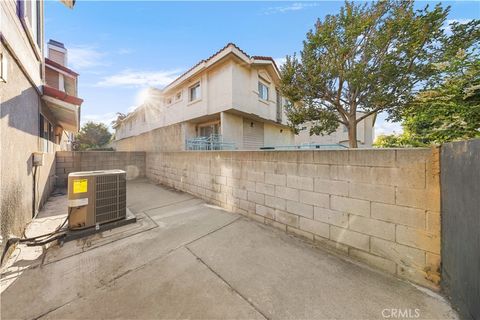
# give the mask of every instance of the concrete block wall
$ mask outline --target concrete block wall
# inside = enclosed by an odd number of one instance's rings
[[[80,171],[102,170],[119,169],[127,171],[127,179],[132,179],[145,176],[145,152],[123,152],[101,151],[86,151],[82,152],[68,151],[58,151],[56,154],[56,174],[57,178],[56,185],[60,187],[66,187],[69,173]]]
[[[240,213],[256,220],[310,240],[317,244],[353,257],[375,267],[425,286],[437,288],[440,278],[440,211],[439,158],[437,149],[391,149],[383,150],[277,151],[168,152],[146,154],[146,174],[151,180],[193,194],[228,210]]]

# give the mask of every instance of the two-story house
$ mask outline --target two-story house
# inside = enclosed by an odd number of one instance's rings
[[[216,139],[221,142],[216,146],[221,149],[257,149],[264,146],[291,145],[294,141],[294,134],[287,125],[283,107],[283,100],[278,91],[279,71],[272,57],[250,56],[235,45],[230,43],[207,59],[201,61],[180,76],[162,90],[151,89],[145,102],[125,118],[116,122],[116,150],[177,150],[202,148],[202,141],[209,138]]]
[[[11,235],[20,236],[26,225],[38,211],[53,189],[55,181],[55,151],[60,150],[66,138],[65,131],[76,132],[79,128],[80,105],[83,100],[76,98],[76,92],[68,94],[68,86],[58,86],[46,80],[46,74],[51,67],[60,73],[66,72],[64,66],[51,65],[47,68],[44,56],[45,49],[44,40],[44,2],[40,0],[1,0],[0,5],[0,202],[1,232],[2,240]],[[74,0],[61,0],[69,7],[73,7]]]

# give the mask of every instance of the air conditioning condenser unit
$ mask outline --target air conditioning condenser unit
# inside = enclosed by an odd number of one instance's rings
[[[68,174],[68,205],[69,209],[68,226],[70,230],[83,229],[126,218],[126,173],[122,170],[104,170],[100,171],[92,171],[76,172]]]

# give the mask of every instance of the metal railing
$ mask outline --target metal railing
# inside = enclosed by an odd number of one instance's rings
[[[308,144],[294,145],[272,146],[268,146],[262,147],[259,149],[264,150],[335,150],[348,149],[348,147],[341,144],[321,144],[308,143]]]
[[[209,136],[198,137],[187,139],[185,144],[186,150],[235,150],[235,143],[228,142],[224,142],[222,136],[218,134],[213,134]]]

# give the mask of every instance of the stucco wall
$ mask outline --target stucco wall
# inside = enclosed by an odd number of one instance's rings
[[[179,151],[184,150],[185,141],[185,137],[191,130],[187,124],[183,123],[155,129],[138,135],[114,141],[114,148],[118,151]]]
[[[5,46],[1,45],[0,49],[7,58],[8,64],[8,81],[0,84],[0,200],[1,234],[5,240],[11,233],[19,237],[22,233],[24,228],[33,216],[33,174],[35,170],[32,164],[32,153],[42,151],[43,139],[39,138],[39,113],[41,109],[41,102],[39,94],[29,81],[13,57]],[[51,142],[47,142],[49,151],[45,153],[43,166],[37,168],[36,177],[36,211],[45,202],[53,187],[55,166],[54,153],[59,146]]]
[[[306,129],[300,131],[298,135],[295,136],[295,144],[299,145],[308,143],[323,144],[342,144],[348,147],[348,132],[344,125],[340,124],[336,131],[329,135],[314,135],[310,136],[309,132],[310,126],[309,124],[305,124]],[[374,134],[373,121],[374,117],[371,116],[358,123],[357,128],[357,139],[359,143],[358,148],[372,148]],[[362,115],[360,112],[358,116]]]
[[[295,136],[292,131],[284,126],[280,126],[270,123],[264,123],[264,146],[278,146],[293,145]]]
[[[118,169],[126,171],[127,180],[129,180],[145,176],[145,152],[122,152],[100,151],[72,152],[73,151],[59,151],[56,155],[56,173],[57,177],[56,186],[63,187],[67,186],[68,174],[72,172],[99,170],[107,170]]]
[[[221,114],[221,133],[223,138],[225,142],[231,142],[235,143],[235,149],[243,149],[243,118],[240,116],[231,113],[223,112]]]
[[[212,203],[242,214],[290,233],[304,237],[317,244],[347,255],[388,272],[426,286],[436,288],[439,282],[440,250],[440,218],[439,165],[437,149],[298,151],[239,151],[146,153],[146,176],[152,180],[198,196]]]

